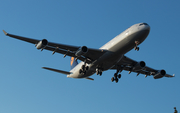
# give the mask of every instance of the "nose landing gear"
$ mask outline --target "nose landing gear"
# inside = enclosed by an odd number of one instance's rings
[[[136,47],[135,45],[134,50],[139,51],[139,47],[138,46],[140,42],[139,41],[135,41]]]
[[[96,74],[101,76],[102,74],[102,70],[97,68],[96,70]]]

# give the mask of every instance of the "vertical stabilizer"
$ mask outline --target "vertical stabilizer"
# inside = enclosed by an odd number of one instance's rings
[[[72,69],[78,64],[77,59],[76,61],[74,57],[71,57],[71,63],[70,61],[71,69]]]

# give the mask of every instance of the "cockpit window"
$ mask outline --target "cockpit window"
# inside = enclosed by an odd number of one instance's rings
[[[147,23],[143,23],[145,25],[149,25]]]
[[[146,23],[143,23],[139,24],[139,26],[144,25],[149,25]]]

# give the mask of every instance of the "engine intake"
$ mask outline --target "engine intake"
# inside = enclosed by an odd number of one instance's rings
[[[76,56],[80,56],[86,54],[88,52],[88,48],[85,46],[83,46],[79,48],[75,54]]]
[[[159,71],[154,75],[154,79],[156,79],[164,77],[166,75],[166,71],[165,70],[161,70]]]
[[[37,45],[36,46],[37,49],[41,49],[45,48],[48,44],[48,41],[46,39],[42,39],[44,40],[39,41]]]
[[[143,61],[141,61],[137,63],[136,64],[133,68],[134,72],[136,70],[142,70],[146,65],[147,64]]]

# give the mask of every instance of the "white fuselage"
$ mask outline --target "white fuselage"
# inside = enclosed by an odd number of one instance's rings
[[[67,77],[74,78],[85,78],[94,74],[95,73],[97,68],[101,68],[104,71],[109,69],[115,65],[121,60],[125,53],[126,53],[132,49],[136,46],[135,42],[139,41],[138,45],[144,41],[148,35],[150,30],[150,26],[148,24],[144,23],[138,23],[140,24],[136,24],[130,27],[120,34],[104,45],[100,48],[98,48],[104,50],[108,50],[107,52],[103,54],[100,58],[96,60],[93,63],[89,64],[85,64],[89,66],[89,68],[86,73],[87,74],[80,74],[79,71],[84,63],[85,62],[80,62],[77,66],[70,71],[73,74],[67,75]]]

